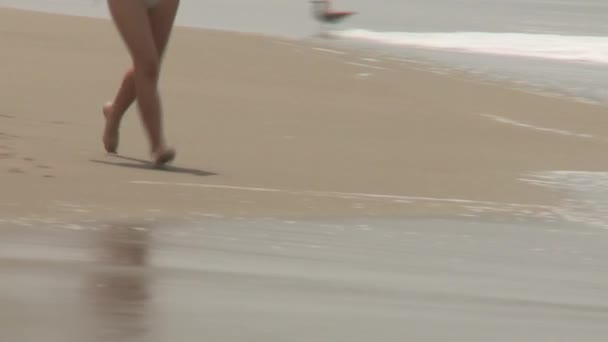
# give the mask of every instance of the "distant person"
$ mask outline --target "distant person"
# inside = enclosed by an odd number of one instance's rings
[[[106,121],[103,136],[103,142],[105,149],[108,153],[116,153],[118,148],[120,124],[125,112],[136,99],[143,124],[150,142],[152,161],[155,166],[160,166],[172,161],[175,157],[176,151],[167,145],[164,137],[162,117],[162,106],[158,86],[161,61],[170,36],[179,4],[179,0],[108,0],[108,5],[114,22],[131,56],[133,65],[125,74],[121,85],[113,101],[104,105],[103,111]]]
[[[330,0],[310,0],[313,5],[313,13],[316,19],[322,23],[336,23],[342,20],[347,17],[354,15],[357,12],[349,11],[336,11],[331,8],[332,6]]]

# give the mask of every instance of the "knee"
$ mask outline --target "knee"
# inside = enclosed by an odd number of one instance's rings
[[[158,79],[160,70],[160,62],[158,58],[150,58],[143,61],[139,61],[135,63],[133,72],[141,77],[151,80],[155,81]]]

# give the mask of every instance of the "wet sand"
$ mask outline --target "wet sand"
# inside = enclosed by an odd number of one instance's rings
[[[65,17],[1,9],[5,83],[0,88],[0,341],[198,341],[202,339],[269,341],[297,340],[348,341],[388,340],[543,341],[600,340],[605,336],[608,315],[605,272],[606,230],[561,222],[565,194],[521,181],[530,173],[555,170],[602,171],[608,167],[605,155],[608,118],[605,108],[528,94],[497,84],[479,84],[464,76],[432,73],[427,67],[363,53],[333,51],[325,45],[251,35],[178,28],[163,70],[162,90],[165,102],[168,135],[179,151],[175,164],[165,170],[154,170],[148,165],[146,143],[135,110],[129,113],[122,131],[119,157],[103,154],[101,105],[112,96],[128,60],[112,26],[105,20]],[[522,218],[535,224],[483,223],[498,218],[509,223]],[[447,218],[443,220],[419,220],[415,217]]]
[[[141,223],[104,225],[76,230],[55,230],[38,227],[3,230],[0,246],[1,281],[0,286],[0,339],[4,341],[165,341],[169,340],[192,341],[210,340],[233,341],[400,341],[413,339],[419,341],[604,341],[607,332],[608,303],[605,261],[608,256],[608,231],[568,226],[485,224],[466,221],[412,220],[365,220],[307,221],[206,219],[195,223],[155,227]]]

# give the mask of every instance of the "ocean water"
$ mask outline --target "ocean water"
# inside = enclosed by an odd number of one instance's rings
[[[606,81],[608,74],[608,26],[604,18],[608,13],[608,2],[593,0],[455,0],[413,0],[405,2],[387,1],[382,14],[386,18],[365,18],[368,8],[358,17],[354,17],[347,27],[336,30],[335,34],[342,38],[372,47],[383,47],[393,53],[431,61],[449,68],[471,72],[492,79],[508,80],[533,89],[605,105],[608,101]]]

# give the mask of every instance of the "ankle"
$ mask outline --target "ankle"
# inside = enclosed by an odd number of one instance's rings
[[[151,146],[151,153],[154,154],[160,153],[168,149],[168,147],[164,142],[160,142],[155,144],[153,143]]]

